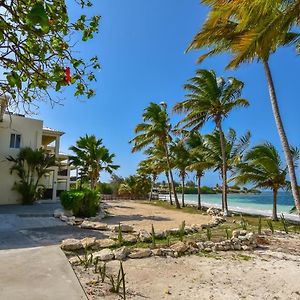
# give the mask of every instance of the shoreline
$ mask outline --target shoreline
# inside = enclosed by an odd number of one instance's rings
[[[249,208],[234,206],[229,205],[228,208],[229,212],[235,214],[242,214],[254,216],[269,217],[273,216],[272,215],[272,211],[270,210],[262,210],[253,208]],[[284,218],[290,222],[299,224],[300,222],[300,218],[297,214],[293,214],[280,211],[278,211],[278,216],[279,218],[282,213],[284,216]],[[209,203],[205,201],[201,203],[203,207],[207,209],[211,207],[221,209],[221,204]],[[197,205],[194,201],[188,200],[184,201],[191,206],[195,207],[196,209]],[[168,197],[163,197],[166,195],[159,195],[159,200],[166,201],[168,201]]]

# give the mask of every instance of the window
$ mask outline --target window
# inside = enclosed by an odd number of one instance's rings
[[[12,148],[19,149],[21,144],[21,135],[17,134],[11,134],[10,141],[10,148]]]

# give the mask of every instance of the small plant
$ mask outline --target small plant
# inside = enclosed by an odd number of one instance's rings
[[[89,252],[88,247],[85,247],[84,250],[84,255],[82,259],[78,254],[77,256],[80,262],[80,264],[84,266],[85,270],[90,266],[92,265],[93,261],[93,254]]]
[[[212,233],[211,229],[209,226],[206,231],[207,239],[209,241],[211,241]]]
[[[181,225],[179,227],[179,235],[180,241],[183,241],[183,239],[185,232],[185,224],[186,226],[185,221],[182,221]]]
[[[268,219],[267,222],[267,224],[270,229],[273,235],[274,233],[274,228],[272,220]]]
[[[289,232],[289,225],[284,216],[283,213],[282,213],[280,217],[281,222],[283,226],[283,228],[286,234],[290,233]]]
[[[228,228],[225,229],[226,237],[227,240],[231,239],[232,235],[232,233],[230,229]]]
[[[95,267],[94,271],[97,275],[98,272],[100,274],[101,282],[103,283],[106,277],[106,263],[102,264],[104,265],[99,264],[99,258],[97,257],[94,262]]]
[[[168,248],[169,246],[170,248],[171,243],[171,239],[170,234],[167,234],[166,239]]]
[[[123,298],[126,299],[126,290],[125,279],[125,275],[123,267],[122,262],[120,262],[120,266],[117,277],[110,275],[106,276],[109,278],[111,284],[111,288],[110,290],[111,292],[119,294],[120,292],[121,284],[122,286]]]
[[[152,225],[151,231],[152,243],[152,247],[155,248],[156,247],[155,232],[153,224]]]
[[[120,247],[122,245],[124,240],[123,239],[122,228],[120,223],[119,222],[118,233],[118,242]]]
[[[262,233],[262,219],[263,218],[259,217],[258,226],[258,234],[261,235]]]
[[[126,288],[125,273],[123,267],[123,265],[121,261],[120,264],[121,276],[122,280],[123,294],[123,299],[126,300]]]
[[[241,219],[240,223],[242,227],[243,230],[247,230],[248,224],[244,217],[241,215]]]

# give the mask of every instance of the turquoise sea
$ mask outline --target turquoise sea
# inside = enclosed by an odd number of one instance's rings
[[[228,202],[229,208],[239,209],[244,209],[257,210],[269,212],[272,211],[273,196],[271,192],[263,192],[260,194],[228,194]],[[278,206],[278,212],[288,213],[293,206],[294,206],[294,202],[291,193],[285,192],[279,192],[277,200]],[[221,205],[221,194],[214,194],[210,195],[204,194],[206,195],[202,195],[202,200],[203,204],[210,205]],[[187,203],[193,203],[197,204],[197,194],[186,194],[185,199]],[[181,200],[181,196],[179,193],[178,196],[179,200]]]

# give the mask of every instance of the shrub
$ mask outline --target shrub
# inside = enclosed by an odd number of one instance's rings
[[[80,190],[63,191],[60,196],[62,206],[67,210],[72,210],[74,215],[77,217],[90,217],[95,216],[99,208],[100,196],[98,191],[87,189]]]

